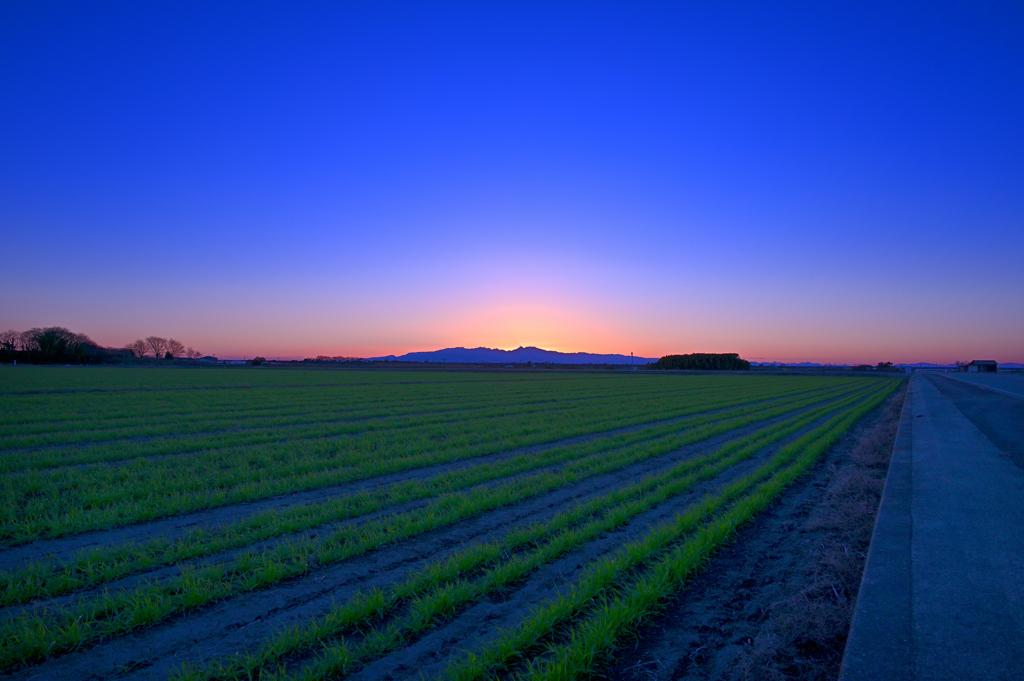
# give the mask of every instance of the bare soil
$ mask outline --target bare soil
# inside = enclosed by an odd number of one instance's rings
[[[569,446],[722,412],[729,408],[720,408],[693,414],[648,422],[565,438],[555,441],[396,472],[308,490],[303,490],[246,502],[225,505],[110,529],[91,531],[53,539],[43,539],[21,545],[0,547],[0,569],[13,571],[32,563],[51,564],[70,560],[83,551],[106,548],[119,544],[140,543],[157,538],[172,540],[199,530],[214,530],[263,512],[327,502],[369,489],[379,489],[411,480],[444,474],[487,463],[495,463],[522,455],[532,454],[559,447]],[[735,437],[786,417],[778,418],[757,423],[729,433],[727,437]],[[767,404],[775,399],[750,402],[750,405]]]
[[[464,547],[468,542],[492,540],[520,526],[549,518],[569,504],[586,500],[713,449],[775,419],[755,424],[552,492],[514,506],[503,508],[337,564],[317,569],[304,576],[259,591],[242,594],[154,626],[12,672],[11,677],[21,679],[73,678],[80,679],[162,679],[186,662],[197,663],[251,649],[283,629],[308,621],[359,591],[399,582],[406,574]],[[513,592],[472,606],[446,625],[422,638],[411,646],[366,667],[358,678],[396,678],[438,672],[454,649],[473,644],[516,622],[530,606],[556,590],[590,561],[612,550],[653,524],[671,517],[705,493],[718,489],[771,456],[780,447],[815,426],[817,422],[754,457],[637,518],[627,526],[543,567]],[[169,567],[146,575],[149,579],[170,577],[178,569]]]
[[[652,622],[603,674],[610,678],[721,679],[830,678],[838,668],[903,397],[903,390],[857,424],[815,469],[737,537],[685,591],[666,615]],[[377,550],[259,591],[241,594],[153,626],[14,671],[8,676],[18,679],[163,679],[186,662],[195,664],[253,649],[282,630],[309,621],[360,590],[386,586],[472,542],[495,539],[524,524],[547,519],[573,502],[583,501],[710,450],[771,421],[764,421],[687,447]],[[757,466],[801,432],[637,517],[627,525],[541,567],[515,588],[473,605],[403,649],[365,666],[353,678],[388,679],[431,677],[439,673],[455,653],[479,645],[520,620],[532,605],[563,589],[583,567]],[[117,544],[227,522],[257,510],[319,500],[358,489],[438,472],[434,467],[357,483],[97,533],[18,548],[72,551],[91,541]],[[167,567],[107,587],[123,588],[140,579],[163,579],[177,574],[178,567]],[[452,468],[524,452],[519,451],[452,464]],[[571,439],[579,441],[637,428],[633,427]],[[72,598],[28,607],[68,605]],[[226,560],[231,551],[208,560]]]
[[[737,534],[737,538],[714,558],[705,571],[693,580],[665,614],[651,621],[599,676],[615,679],[654,681],[659,680],[821,680],[837,678],[906,391],[905,386],[877,410],[860,421],[807,476],[792,486],[773,506]]]

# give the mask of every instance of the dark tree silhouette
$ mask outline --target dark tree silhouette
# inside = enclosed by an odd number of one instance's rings
[[[167,340],[161,337],[151,336],[144,339],[150,351],[152,351],[156,358],[159,358],[165,355],[167,344]]]
[[[172,338],[167,341],[166,352],[173,357],[179,356],[185,354],[185,346],[180,342]]]
[[[664,356],[655,363],[647,365],[649,369],[692,370],[746,370],[750,368],[750,362],[740,359],[738,353],[692,353],[694,354]]]
[[[143,339],[139,339],[126,346],[136,357],[140,358],[145,356],[149,349],[148,345]]]
[[[20,338],[19,342],[21,351],[28,352],[39,350],[33,334],[40,329],[32,329],[34,330],[25,331],[20,333]]]
[[[23,351],[28,352],[32,361],[43,363],[95,363],[101,360],[103,352],[87,335],[74,333],[63,327],[48,327],[46,328],[34,328],[22,334]]]
[[[16,350],[20,349],[21,334],[19,332],[12,330],[0,333],[0,349],[12,352]]]

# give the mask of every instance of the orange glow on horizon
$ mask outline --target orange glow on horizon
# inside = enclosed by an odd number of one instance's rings
[[[451,327],[448,334],[452,344],[468,347],[490,347],[510,350],[520,347],[535,347],[562,352],[576,352],[583,348],[598,347],[602,350],[584,350],[588,352],[600,352],[607,347],[616,347],[617,343],[613,340],[611,330],[604,325],[578,313],[543,305],[509,304],[477,311]]]
[[[558,352],[630,355],[655,359],[665,355],[699,352],[736,352],[745,359],[758,362],[814,362],[824,364],[874,364],[881,361],[950,363],[956,360],[993,358],[1001,362],[1020,361],[1014,348],[978,337],[969,324],[947,329],[933,328],[924,343],[913,333],[917,324],[885,319],[867,323],[838,314],[822,315],[812,325],[791,310],[773,310],[770,315],[755,309],[741,309],[732,314],[695,309],[663,311],[658,304],[645,301],[546,300],[537,295],[533,301],[517,302],[509,295],[502,300],[473,300],[452,308],[429,305],[383,308],[370,315],[345,311],[332,315],[307,315],[291,307],[289,323],[280,323],[281,311],[267,310],[261,317],[234,320],[229,333],[219,332],[211,319],[191,331],[185,325],[167,324],[179,339],[204,353],[224,358],[250,358],[257,355],[273,359],[301,359],[319,355],[363,358],[435,351],[451,347],[512,349],[531,346]],[[105,332],[84,327],[76,327],[104,345],[119,347],[132,340],[132,329]]]

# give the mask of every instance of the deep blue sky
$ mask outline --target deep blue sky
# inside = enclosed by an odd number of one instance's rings
[[[459,344],[659,355],[693,351],[738,351],[750,359],[842,361],[945,361],[982,357],[1024,362],[1024,4],[878,5],[719,3],[527,5],[328,4],[302,9],[269,5],[88,4],[7,2],[0,6],[0,327],[66,325],[113,346],[150,334],[169,335],[219,355],[395,354]]]

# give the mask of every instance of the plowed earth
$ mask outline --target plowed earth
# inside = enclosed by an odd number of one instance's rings
[[[471,600],[408,637],[404,644],[347,667],[340,675],[361,679],[433,678],[446,676],[452,661],[492,645],[543,603],[555,601],[572,589],[581,572],[685,513],[698,501],[723,491],[821,430],[848,397],[863,401],[883,385],[876,379],[748,378],[751,389],[777,381],[780,396],[762,395],[736,404],[763,408],[765,414],[702,438],[555,487],[322,566],[314,563],[297,577],[273,580],[261,588],[237,590],[223,597],[54,652],[28,654],[3,670],[12,679],[165,679],[187,671],[213,678],[245,655],[254,654],[362,594],[388,590],[449,557],[559,517],[564,511],[660,475],[807,415],[805,420],[729,467],[710,475],[544,563],[499,590]],[[703,572],[684,586],[666,611],[621,640],[589,673],[624,678],[783,678],[798,672],[808,678],[835,667],[845,629],[809,653],[805,639],[776,631],[793,623],[778,613],[803,599],[820,600],[825,580],[834,593],[838,620],[848,620],[873,515],[872,500],[885,469],[884,452],[903,388],[859,421],[812,468],[711,560]],[[257,513],[324,503],[445,473],[457,475],[478,465],[628,435],[645,448],[658,440],[644,429],[678,426],[677,434],[688,434],[690,414],[607,428],[418,469],[111,528],[28,542],[0,549],[0,568],[9,587],[29,564],[57,569],[70,564],[85,551],[108,551],[228,527]],[[185,560],[140,567],[123,576],[56,596],[44,595],[0,608],[6,652],[16,659],[18,624],[32,621],[44,626],[112,594],[138,593],[208,566],[235,565],[247,554],[258,555],[301,539],[314,543],[341,530],[427,508],[431,498],[388,505],[381,510]],[[666,401],[714,393],[717,377],[568,377],[560,378],[580,403],[592,387],[597,400],[622,385],[642,396],[637,379],[664,393]],[[323,659],[319,644],[338,644],[340,637],[295,649],[254,675],[301,675]],[[84,391],[117,391],[116,382],[67,390],[56,380],[51,392],[20,391],[9,373],[0,375],[5,405],[30,394],[36,401]],[[466,492],[481,494],[531,480],[535,474],[562,472],[571,462],[562,462],[470,486]],[[368,634],[409,618],[409,604],[400,604],[381,618],[347,631],[343,639],[358,646]],[[445,381],[396,382],[392,385],[413,385],[427,401],[432,389],[447,390]],[[713,406],[693,413],[711,421],[729,416],[734,406]],[[379,385],[368,372],[355,375],[340,391]],[[821,562],[839,562],[844,581],[821,575]],[[493,671],[502,676],[518,675],[524,668],[510,665]],[[527,377],[514,386],[527,396],[534,387]],[[768,410],[801,399],[805,401],[777,414]],[[553,384],[547,375],[534,386],[550,392]],[[555,631],[544,645],[557,645],[565,636]],[[483,390],[494,389],[490,378],[476,382]],[[838,530],[839,515],[855,517]],[[507,560],[528,550],[523,546],[504,556]],[[837,559],[838,546],[850,560]],[[835,502],[836,493],[854,497]],[[523,654],[544,656],[539,648]],[[814,664],[799,662],[810,654]]]
[[[905,389],[900,390],[875,412],[865,417],[805,478],[798,482],[770,509],[743,530],[684,591],[663,616],[652,620],[600,675],[611,678],[648,681],[673,680],[824,680],[837,678],[904,399]]]

